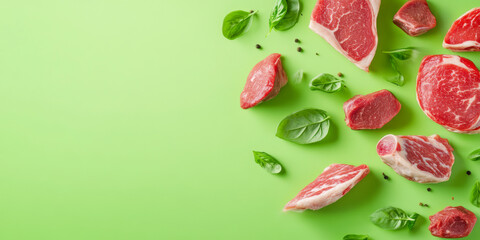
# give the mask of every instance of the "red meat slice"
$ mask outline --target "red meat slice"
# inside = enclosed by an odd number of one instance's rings
[[[361,165],[357,167],[351,165],[341,164],[332,164],[324,170],[325,171],[311,183],[301,190],[295,198],[288,202],[284,208],[284,211],[293,210],[302,211],[306,209],[317,210],[330,204],[335,202],[342,197],[348,192],[361,180],[369,173],[369,168],[365,165]]]
[[[444,139],[437,135],[433,135],[428,137],[422,136],[404,136],[386,135],[377,143],[377,152],[383,162],[393,168],[395,172],[409,180],[421,183],[435,183],[447,181],[451,174],[451,169],[454,163],[453,149],[449,144],[447,139]]]
[[[422,61],[417,78],[417,85],[416,90],[417,96],[417,100],[421,108],[428,117],[437,123],[443,126],[450,131],[464,133],[478,133],[480,130],[480,74],[474,63],[467,59],[458,56],[450,55],[435,55],[433,56],[426,56]]]
[[[376,21],[380,5],[380,0],[319,0],[313,10],[309,27],[316,33],[322,37],[338,51],[360,68],[368,72],[370,64],[374,56],[377,47],[378,39],[377,34]]]
[[[246,109],[253,107],[262,102],[273,98],[277,95],[282,87],[286,84],[288,80],[284,70],[280,59],[281,55],[277,53],[269,55],[269,56],[260,62],[256,64],[248,76],[247,81],[240,97],[240,102],[241,108]]]
[[[410,36],[417,36],[425,33],[436,26],[436,19],[431,12],[426,0],[410,0],[402,6],[398,12],[395,15],[393,19],[394,23]]]
[[[400,102],[396,99],[394,95],[387,90],[381,90],[376,92],[365,95],[357,95],[344,103],[343,107],[345,114],[345,122],[352,130],[367,129],[377,129],[382,127],[397,115],[401,108]]]
[[[480,51],[480,8],[474,8],[469,11],[463,15],[454,22],[444,38],[443,47],[455,51]]]
[[[460,238],[468,236],[473,229],[476,222],[477,218],[474,213],[468,210],[461,206],[453,207],[449,206],[444,209],[436,214],[429,217],[431,222],[429,228],[430,231],[433,236],[444,238]]]

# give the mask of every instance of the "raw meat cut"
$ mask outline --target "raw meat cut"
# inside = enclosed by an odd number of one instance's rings
[[[260,62],[256,64],[248,76],[247,81],[240,97],[240,101],[242,109],[247,109],[253,107],[262,102],[273,98],[277,95],[282,87],[286,84],[288,80],[284,70],[280,59],[281,55],[277,53],[276,53],[270,55]]]
[[[330,204],[335,202],[348,192],[361,180],[369,173],[369,169],[367,165],[361,165],[357,167],[351,165],[341,164],[332,164],[325,169],[314,181],[301,190],[295,198],[288,202],[284,208],[284,211],[292,210],[301,211],[306,209],[317,210]]]
[[[450,131],[464,133],[476,133],[480,132],[480,74],[474,63],[467,59],[458,56],[450,55],[435,55],[431,56],[426,56],[421,63],[417,79],[416,94],[417,92],[417,100],[421,108],[428,117],[437,123],[443,126]]]
[[[394,24],[401,28],[404,32],[411,36],[417,36],[425,33],[436,26],[436,19],[431,12],[426,0],[410,0],[402,6],[399,10],[395,15],[393,19]]]
[[[381,0],[319,0],[313,10],[309,27],[315,32],[325,39],[329,43],[338,51],[360,68],[368,72],[370,64],[375,54],[378,41],[376,22]]]
[[[455,51],[480,51],[480,8],[474,8],[469,11],[463,15],[454,22],[449,30],[446,35],[443,42],[443,47]]]
[[[397,115],[401,108],[400,102],[396,99],[394,95],[387,90],[381,90],[376,92],[365,95],[359,95],[355,96],[344,103],[343,107],[345,114],[345,121],[347,126],[354,130],[365,129],[377,129],[382,127]]]
[[[453,207],[449,206],[444,209],[436,214],[429,217],[431,222],[429,228],[430,231],[433,236],[444,238],[460,238],[468,236],[473,229],[477,219],[474,213],[468,210],[461,206]]]
[[[384,163],[393,168],[395,172],[409,180],[421,183],[435,183],[447,181],[451,174],[451,169],[454,163],[453,149],[449,144],[447,139],[443,139],[438,135],[433,135],[428,137],[422,136],[406,136],[386,135],[377,143],[377,152]]]

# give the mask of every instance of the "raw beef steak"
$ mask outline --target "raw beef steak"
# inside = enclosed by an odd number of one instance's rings
[[[454,162],[453,148],[449,145],[448,140],[444,139],[437,135],[433,135],[428,137],[422,136],[404,136],[386,135],[377,143],[377,152],[383,162],[393,168],[395,172],[409,180],[421,183],[435,183],[447,181],[451,174],[451,169]]]
[[[393,22],[410,36],[417,36],[425,33],[436,26],[436,19],[431,12],[426,0],[410,0],[402,6],[398,12],[394,15]]]
[[[468,236],[472,230],[477,220],[475,214],[461,206],[453,207],[449,206],[444,209],[436,214],[429,217],[431,222],[429,228],[430,231],[433,236],[444,238],[460,238]]]
[[[376,92],[365,95],[357,95],[344,103],[343,107],[345,114],[345,122],[352,130],[365,129],[377,129],[382,127],[387,123],[395,116],[397,115],[401,108],[400,102],[396,99],[394,95],[387,90],[381,90]]]
[[[322,37],[338,51],[360,68],[368,72],[370,64],[375,54],[378,41],[376,21],[380,5],[380,0],[318,0],[318,1],[311,15],[310,28]]]
[[[443,126],[450,131],[464,133],[478,133],[480,128],[480,74],[474,63],[467,59],[458,56],[450,55],[435,55],[431,56],[426,56],[421,63],[417,79],[416,94],[417,92],[417,100],[421,108],[428,117],[437,123]]]
[[[270,55],[260,62],[256,64],[248,76],[247,81],[240,97],[240,104],[243,109],[247,109],[253,107],[262,102],[271,99],[277,95],[282,87],[286,84],[288,80],[284,70],[280,59],[281,55],[277,53],[276,53]]]
[[[311,183],[301,190],[295,198],[288,202],[284,208],[284,211],[293,210],[302,211],[306,209],[317,210],[330,204],[338,200],[348,192],[361,180],[369,173],[369,169],[367,165],[361,165],[357,167],[351,165],[341,164],[332,164],[324,170],[325,171]]]
[[[455,21],[447,33],[444,39],[443,43],[443,47],[455,51],[480,51],[480,8],[474,8],[463,15]]]

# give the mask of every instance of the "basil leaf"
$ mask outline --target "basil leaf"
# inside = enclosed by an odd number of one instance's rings
[[[475,206],[480,207],[480,182],[477,180],[474,185],[471,191],[470,198],[470,202]]]
[[[387,79],[390,82],[394,84],[399,86],[403,86],[404,84],[404,78],[403,74],[399,71],[398,64],[394,57],[391,56],[389,57],[391,65],[396,74],[395,76]]]
[[[299,0],[286,0],[287,6],[287,11],[284,17],[276,24],[274,28],[277,30],[283,31],[287,30],[291,28],[297,23],[300,13],[300,5]]]
[[[369,236],[367,235],[362,235],[350,234],[345,236],[344,235],[343,240],[368,240]]]
[[[476,150],[469,154],[468,158],[473,161],[477,161],[480,160],[480,149]]]
[[[419,216],[419,214],[417,213],[413,213],[413,214],[409,216],[412,220],[411,220],[407,222],[407,226],[409,230],[412,230],[414,226],[415,225],[417,220]]]
[[[277,129],[276,136],[285,140],[300,144],[308,144],[317,142],[322,140],[328,133],[330,125],[330,118],[325,111],[318,109],[307,109],[300,111],[296,112],[288,116],[281,121]]]
[[[272,11],[271,12],[269,20],[269,32],[284,18],[287,12],[288,5],[287,4],[286,0],[276,0],[275,5]]]
[[[283,168],[282,166],[275,158],[268,154],[264,152],[253,151],[255,162],[261,166],[263,168],[269,172],[273,174],[277,174],[281,172]]]
[[[243,33],[247,31],[248,31],[253,19],[252,16],[258,11],[249,12],[238,10],[230,13],[226,15],[223,21],[222,30],[223,36],[228,39],[232,40],[238,37]]]
[[[388,51],[383,51],[383,53],[387,54],[392,57],[399,60],[407,60],[411,58],[412,57],[414,48],[412,47],[407,47],[409,48],[405,48]]]
[[[312,79],[309,86],[311,90],[318,90],[330,93],[336,92],[340,90],[345,86],[343,80],[340,80],[330,74],[325,73],[319,75]]]
[[[303,70],[299,70],[294,76],[294,82],[298,84],[299,83],[301,83],[304,77],[304,73]]]
[[[399,70],[397,61],[402,61],[407,60],[411,58],[414,52],[414,48],[412,47],[407,47],[409,48],[405,48],[388,51],[384,51],[382,52],[388,55],[389,55],[389,60],[394,71],[395,71],[396,75],[393,77],[387,78],[388,81],[394,84],[399,86],[403,86],[404,84],[404,77],[402,73]]]
[[[405,211],[401,209],[393,207],[388,207],[386,208],[379,209],[370,215],[371,222],[380,227],[384,229],[391,230],[395,230],[403,228],[408,224],[412,224],[408,228],[413,227],[419,214],[413,214],[412,216],[408,216]]]

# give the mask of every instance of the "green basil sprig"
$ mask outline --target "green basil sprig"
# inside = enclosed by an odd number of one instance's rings
[[[471,191],[470,198],[470,202],[475,206],[480,207],[480,182],[478,181],[476,181]]]
[[[330,118],[325,111],[318,109],[306,109],[294,113],[288,116],[281,121],[277,129],[276,136],[285,140],[300,144],[308,144],[318,142],[325,138],[328,133],[330,125]]]
[[[369,236],[367,235],[361,235],[353,234],[349,234],[345,236],[344,235],[343,240],[368,240]]]
[[[404,76],[400,71],[398,65],[398,61],[403,61],[407,60],[411,58],[413,54],[414,48],[410,47],[406,48],[405,48],[388,51],[384,51],[382,52],[388,55],[389,55],[389,60],[392,67],[396,74],[394,77],[388,78],[386,79],[390,82],[399,86],[403,86],[404,84]]]
[[[345,87],[345,83],[344,80],[338,79],[332,75],[330,74],[324,73],[319,75],[312,79],[309,86],[311,90],[318,90],[329,93],[337,92],[338,91]]]
[[[419,215],[416,213],[409,215],[401,209],[393,207],[388,207],[379,209],[370,215],[371,222],[380,227],[384,229],[391,230],[395,230],[403,228],[406,226],[411,230],[415,224],[417,219]]]
[[[473,161],[477,161],[480,160],[480,149],[476,150],[469,154],[468,158]]]
[[[269,20],[269,32],[284,18],[287,12],[288,5],[287,4],[286,0],[276,0],[274,7],[271,12]]]
[[[287,11],[285,15],[274,27],[276,30],[283,31],[287,30],[291,28],[297,23],[300,13],[300,5],[299,0],[286,0],[287,6]]]
[[[255,162],[261,166],[263,168],[269,172],[273,174],[277,174],[281,172],[283,168],[279,161],[267,153],[263,152],[253,151]]]
[[[300,13],[300,5],[299,0],[276,0],[274,7],[271,12],[269,20],[269,33],[275,28],[276,30],[283,31],[287,30],[293,27],[297,23]]]
[[[258,11],[248,12],[239,10],[228,13],[225,17],[223,21],[222,30],[223,36],[228,39],[232,40],[241,36],[244,32],[248,31],[253,19],[253,15]]]

